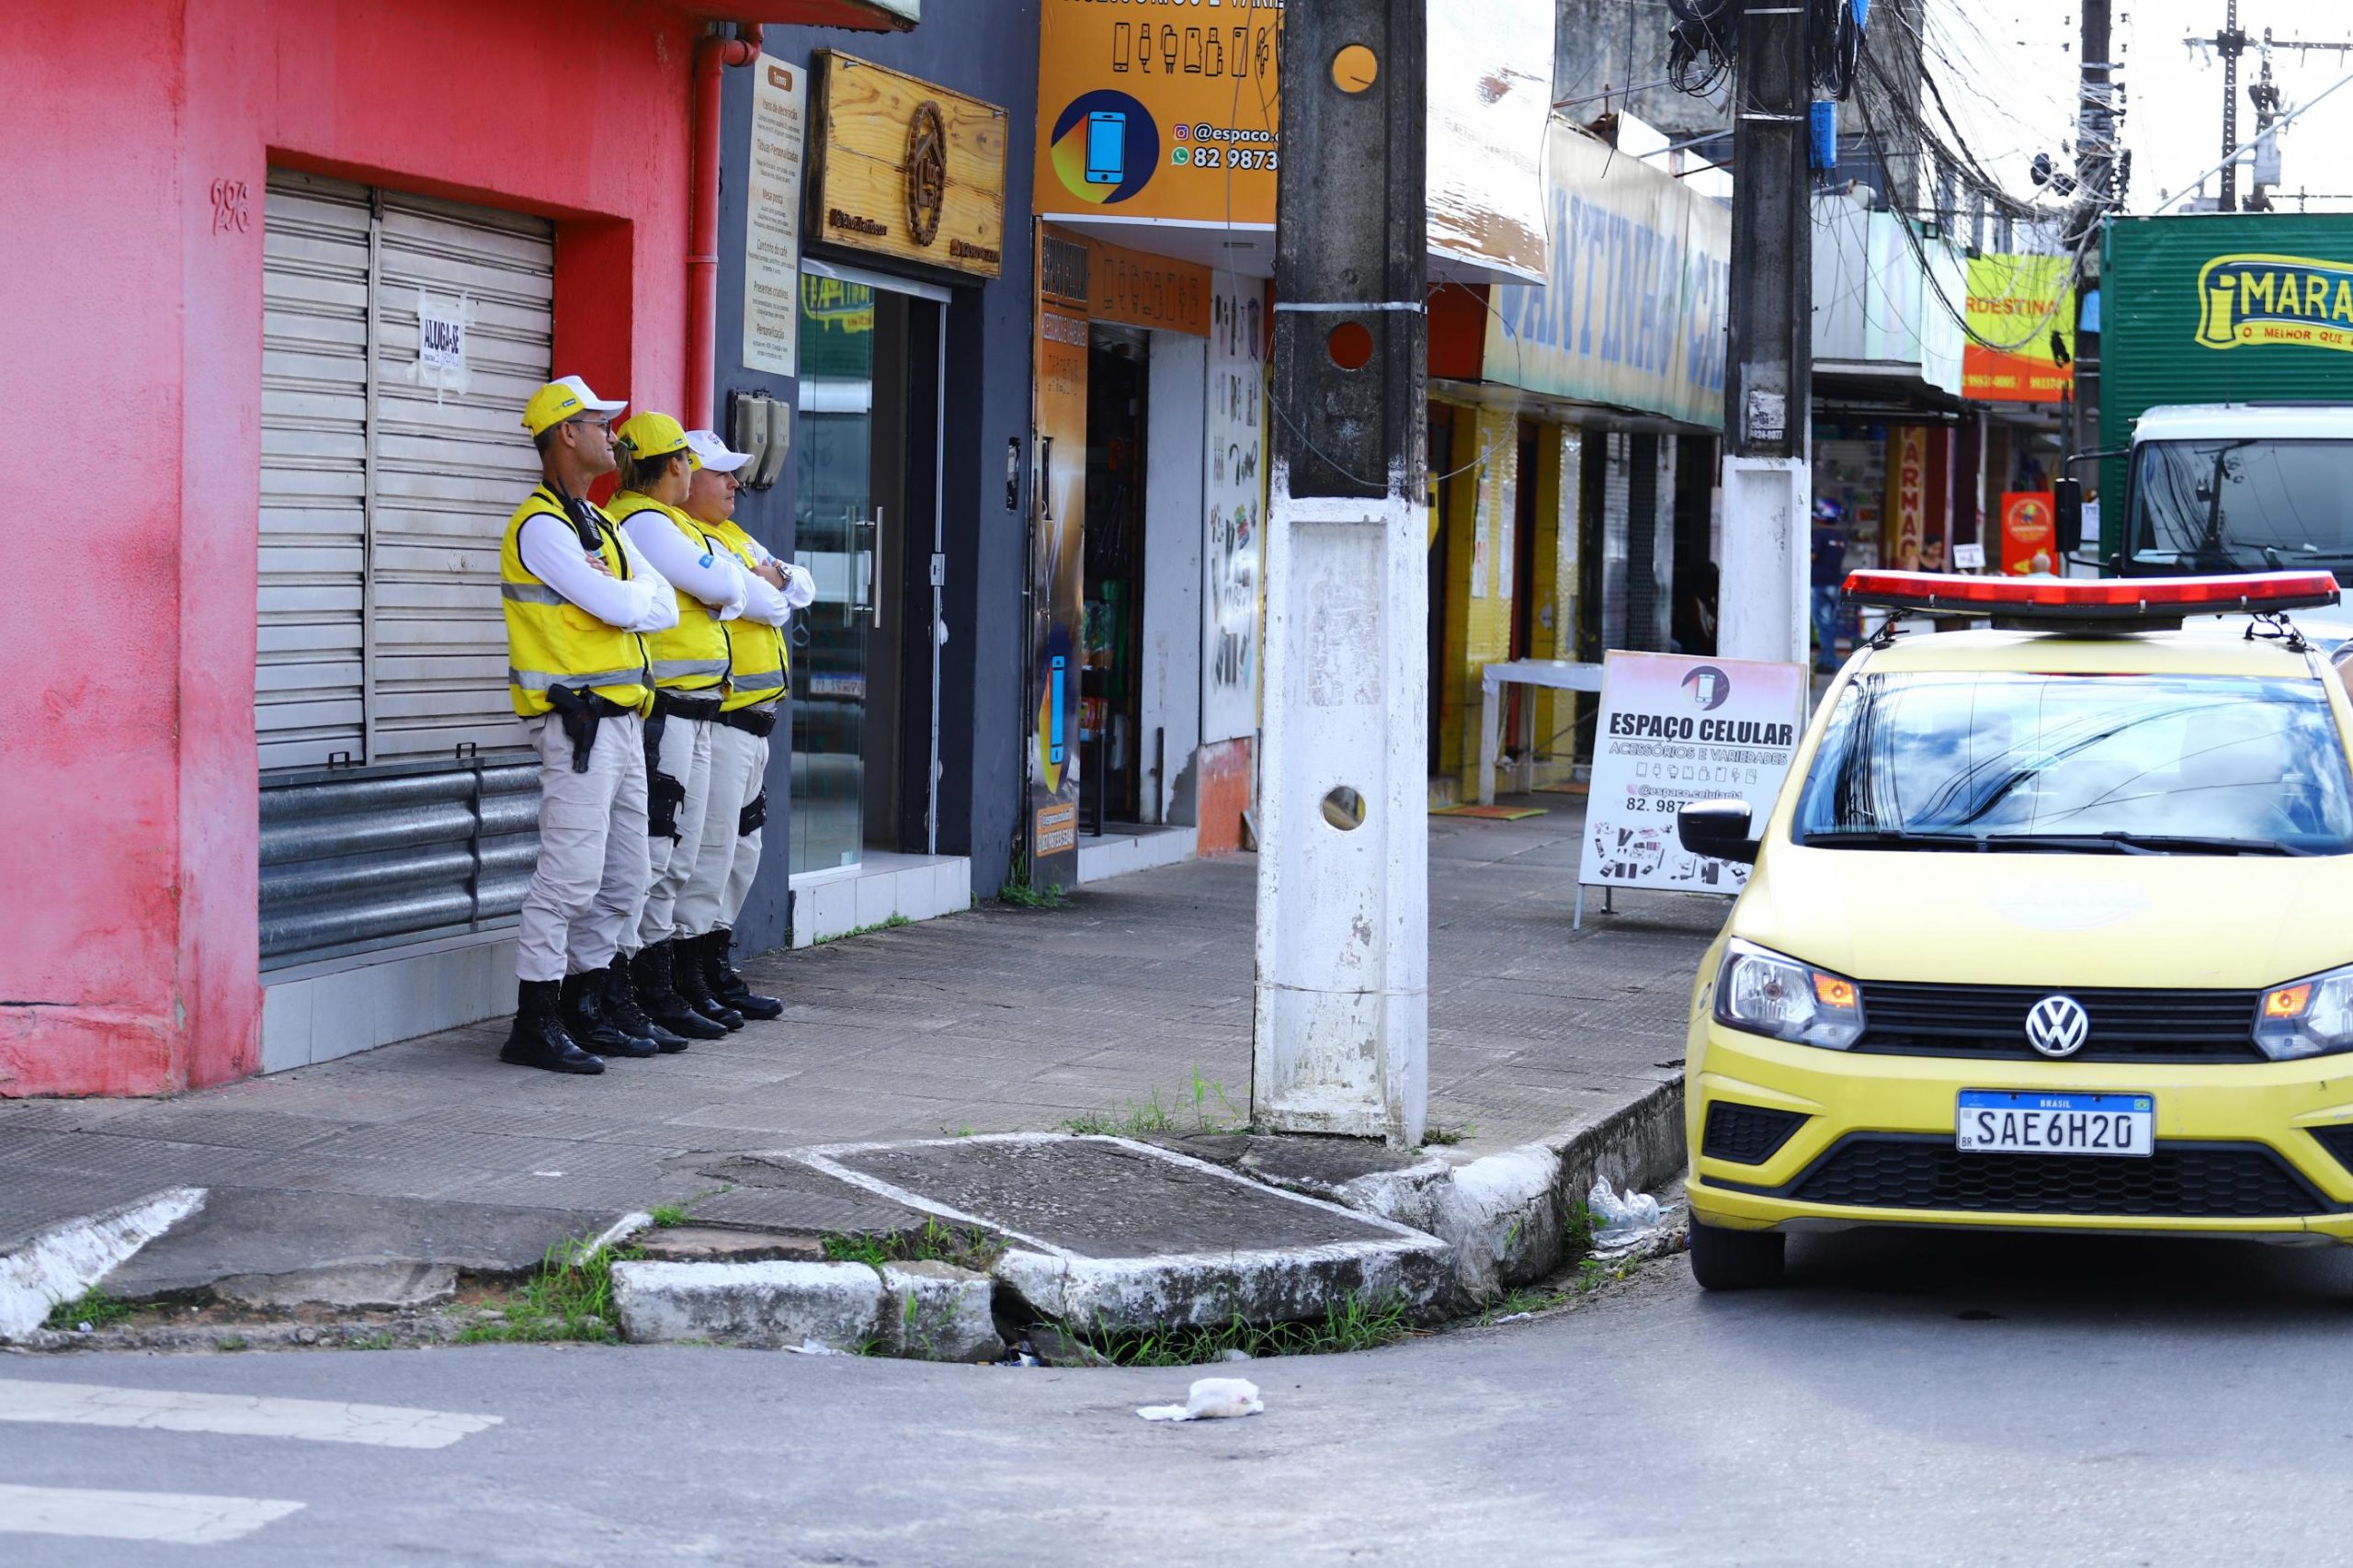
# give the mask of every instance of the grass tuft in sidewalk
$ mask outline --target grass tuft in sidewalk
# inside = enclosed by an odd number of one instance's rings
[[[497,1311],[498,1318],[471,1324],[457,1335],[458,1344],[581,1342],[612,1344],[620,1340],[612,1303],[612,1265],[642,1256],[640,1249],[605,1244],[584,1254],[574,1242],[551,1247],[540,1269],[521,1284]]]
[[[1196,1064],[1191,1070],[1191,1129],[1181,1126],[1181,1113],[1164,1106],[1155,1088],[1142,1104],[1130,1098],[1123,1111],[1104,1110],[1067,1119],[1061,1124],[1063,1131],[1080,1135],[1136,1137],[1187,1132],[1205,1134],[1246,1131],[1248,1119],[1230,1102],[1222,1081],[1209,1079]]]
[[[94,1289],[79,1298],[54,1305],[42,1326],[56,1332],[77,1332],[85,1324],[94,1331],[131,1319],[141,1310],[140,1305],[113,1297],[102,1290]]]
[[[1402,1300],[1355,1294],[1329,1305],[1323,1319],[1267,1325],[1251,1324],[1238,1316],[1216,1326],[1081,1335],[1091,1346],[1117,1365],[1135,1367],[1178,1367],[1234,1360],[1235,1351],[1251,1359],[1282,1356],[1336,1354],[1377,1348],[1406,1338],[1410,1333]]]
[[[879,1269],[887,1263],[936,1261],[985,1274],[1006,1251],[1004,1241],[983,1229],[951,1226],[935,1219],[927,1221],[920,1232],[835,1233],[822,1237],[821,1244],[827,1261],[863,1263]]]

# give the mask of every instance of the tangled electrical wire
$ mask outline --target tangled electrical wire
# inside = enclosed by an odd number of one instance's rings
[[[1738,16],[1734,0],[1665,0],[1677,20],[1669,34],[1667,79],[1679,92],[1697,97],[1710,96],[1735,64],[1738,50]],[[1812,85],[1836,100],[1848,99],[1856,83],[1864,31],[1855,0],[1805,0],[1807,67]]]
[[[1853,0],[1812,0],[1808,18],[1809,73],[1813,85],[1841,102],[1848,98],[1855,84],[1863,31]]]
[[[1669,33],[1667,80],[1677,90],[1693,97],[1708,97],[1730,72],[1736,54],[1736,17],[1733,0],[1666,0],[1677,21]]]

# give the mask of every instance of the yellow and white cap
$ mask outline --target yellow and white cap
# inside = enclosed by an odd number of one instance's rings
[[[627,406],[626,401],[599,400],[582,377],[563,376],[540,388],[527,403],[522,420],[523,427],[535,437],[553,426],[584,414],[597,414],[609,418]]]
[[[749,455],[732,450],[716,433],[709,430],[685,432],[684,440],[693,454],[698,467],[722,473],[736,472],[752,460]]]
[[[637,460],[650,460],[673,454],[688,448],[688,439],[678,421],[669,415],[642,410],[617,427],[617,437]]]

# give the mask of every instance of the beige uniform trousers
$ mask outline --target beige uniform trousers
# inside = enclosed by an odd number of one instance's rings
[[[610,964],[645,894],[649,870],[646,839],[646,786],[642,721],[633,714],[601,720],[585,773],[573,770],[574,746],[561,721],[551,716],[531,721],[528,727],[540,757],[540,852],[521,908],[517,963],[519,980],[543,983]]]
[[[673,824],[676,837],[649,830],[650,882],[646,897],[624,947],[631,953],[684,933],[676,927],[676,907],[699,861],[710,790],[714,723],[683,719],[674,714],[664,717],[655,753],[650,759],[655,772],[678,782],[683,790]]]
[[[761,857],[762,833],[756,828],[747,835],[738,832],[744,812],[763,792],[771,740],[721,724],[711,725],[710,782],[700,847],[694,871],[676,903],[676,925],[680,936],[700,936],[718,926],[732,926],[746,900]]]

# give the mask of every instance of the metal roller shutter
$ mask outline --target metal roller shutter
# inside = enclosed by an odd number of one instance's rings
[[[263,769],[364,759],[363,636],[370,244],[370,197],[361,187],[305,176],[273,173],[266,194],[256,721]]]
[[[538,472],[517,411],[551,371],[553,230],[547,221],[272,170],[266,206],[263,449],[256,714],[263,777],[261,896],[266,968],[498,922],[514,914],[536,849],[536,776],[517,763],[525,736],[508,704],[496,559],[505,520]],[[420,319],[465,323],[463,364],[433,369],[423,362]]]
[[[509,701],[497,556],[505,522],[540,475],[536,453],[519,426],[519,410],[531,392],[551,377],[553,227],[543,220],[385,192],[379,222],[377,397],[373,436],[370,761],[450,754],[468,742],[485,751],[526,743]],[[430,385],[418,370],[420,295],[467,320],[463,389]]]

